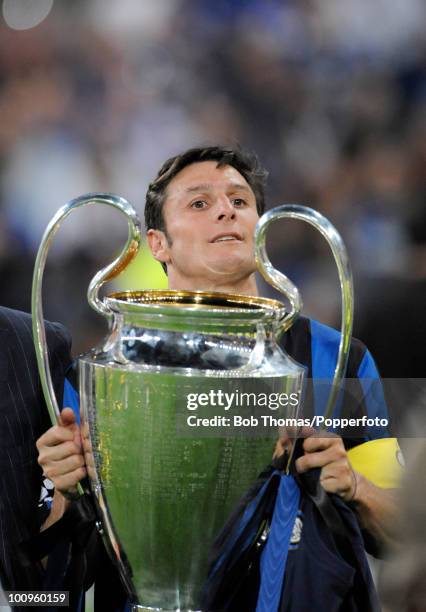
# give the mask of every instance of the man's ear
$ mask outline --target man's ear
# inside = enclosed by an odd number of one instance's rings
[[[154,229],[149,229],[147,233],[147,241],[152,254],[155,259],[160,262],[166,264],[170,262],[169,245],[165,234],[163,231]]]

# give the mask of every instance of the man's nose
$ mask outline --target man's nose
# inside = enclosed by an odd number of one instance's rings
[[[236,212],[232,202],[230,201],[228,197],[222,197],[218,198],[217,207],[217,220],[231,219],[231,220],[235,218]]]

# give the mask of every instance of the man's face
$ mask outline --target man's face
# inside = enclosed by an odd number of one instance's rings
[[[192,164],[183,169],[168,185],[163,211],[166,233],[150,230],[148,237],[154,256],[167,264],[170,287],[178,289],[204,289],[236,284],[253,275],[255,268],[253,245],[254,230],[258,217],[255,196],[250,186],[244,178],[234,167],[226,165],[219,168],[214,160]]]

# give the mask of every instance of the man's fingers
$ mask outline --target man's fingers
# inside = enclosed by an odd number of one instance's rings
[[[356,487],[356,477],[355,473],[348,462],[344,461],[340,461],[326,466],[321,470],[320,481],[323,488],[329,493],[334,493],[340,495],[344,500],[348,501],[353,498]]]
[[[38,462],[42,468],[45,476],[53,482],[55,489],[64,495],[76,489],[76,485],[87,475],[80,437],[80,429],[76,422],[76,416],[71,408],[64,408],[58,420],[58,424],[52,427],[39,438],[36,444],[39,452]]]
[[[282,436],[277,440],[272,458],[277,459],[282,456],[285,451],[290,449],[292,442],[288,437],[289,436]]]
[[[282,456],[285,451],[286,450],[290,452],[296,438],[307,438],[315,434],[316,430],[310,427],[283,427],[279,429],[279,437],[276,443],[275,450],[274,449],[273,459],[276,459]]]
[[[334,445],[327,447],[320,447],[319,452],[310,452],[297,459],[295,464],[298,472],[303,473],[312,468],[321,468],[330,463],[335,461],[344,460],[345,456],[345,451]]]
[[[344,460],[340,460],[327,465],[322,468],[320,478],[321,482],[330,479],[338,479],[342,480],[342,485],[347,484],[351,485],[352,474],[352,470],[349,463]],[[344,479],[348,482],[343,483]]]
[[[80,467],[68,474],[62,476],[56,477],[54,481],[55,489],[62,493],[65,492],[65,493],[75,488],[78,483],[86,476],[86,468]]]
[[[70,440],[54,446],[44,446],[39,449],[39,453],[38,462],[42,467],[50,462],[55,461],[59,461],[68,457],[75,455],[82,455],[81,449],[74,441]]]
[[[85,463],[84,458],[82,455],[75,454],[71,456],[66,458],[59,461],[52,461],[47,464],[44,468],[44,473],[55,485],[56,478],[68,474],[72,473],[79,468],[84,467]]]
[[[65,427],[73,424],[76,422],[76,417],[74,411],[70,408],[66,407],[68,408],[65,408],[61,411],[60,416],[57,423]]]
[[[346,501],[353,499],[356,489],[356,476],[348,460],[342,439],[338,436],[324,432],[319,432],[305,439],[303,443],[304,455],[296,460],[295,466],[298,472],[303,473],[314,468],[321,468],[320,478],[320,482],[323,488],[329,493],[335,493],[339,495]]]
[[[44,447],[52,447],[74,439],[74,432],[72,429],[64,427],[59,425],[55,425],[46,432],[37,440],[36,445],[39,451]]]
[[[53,426],[38,439],[36,443],[37,447],[40,453],[44,447],[52,447],[63,443],[70,440],[73,440],[75,444],[81,447],[81,442],[80,429],[79,425],[75,422],[76,416],[71,408],[64,408],[61,413],[57,425]]]

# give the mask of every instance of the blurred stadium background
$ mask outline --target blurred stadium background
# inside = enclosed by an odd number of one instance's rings
[[[426,121],[426,4],[421,0],[158,0],[149,3],[134,0],[2,0],[0,36],[0,303],[29,311],[32,267],[43,229],[56,210],[70,198],[92,191],[110,191],[130,199],[142,216],[146,186],[164,159],[194,144],[238,143],[256,152],[270,172],[268,206],[291,202],[308,204],[329,217],[343,235],[349,249],[356,282],[356,319],[360,321],[380,280],[417,275],[407,223],[425,213]],[[61,229],[48,262],[45,285],[45,317],[65,323],[73,333],[75,354],[92,347],[104,331],[103,322],[87,307],[85,293],[90,277],[120,249],[126,237],[126,222],[116,213],[99,209],[77,211]],[[338,326],[340,309],[337,276],[328,249],[310,228],[294,221],[271,232],[269,247],[273,262],[301,287],[307,314]],[[146,251],[120,284],[121,289],[165,285],[162,269],[153,265]]]

